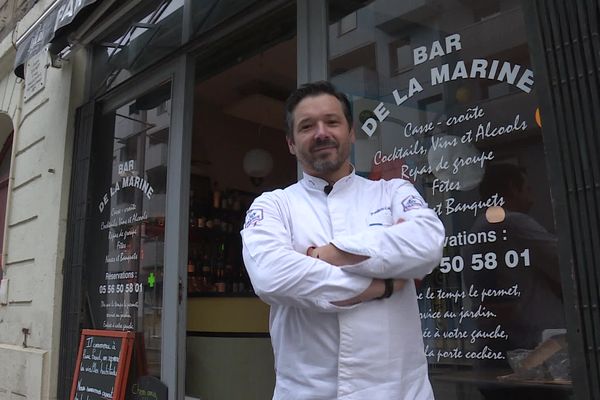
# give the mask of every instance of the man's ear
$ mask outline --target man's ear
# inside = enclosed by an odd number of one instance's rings
[[[286,139],[290,153],[293,155],[296,155],[295,148],[295,144],[293,138],[294,137],[290,135],[286,135]]]
[[[353,125],[350,129],[350,135],[351,143],[354,144],[355,142],[355,131]]]

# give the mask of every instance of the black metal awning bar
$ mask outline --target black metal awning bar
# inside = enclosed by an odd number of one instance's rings
[[[24,78],[24,66],[28,59],[43,49],[47,44],[51,43],[57,38],[61,37],[65,32],[73,29],[74,22],[84,9],[98,1],[96,0],[57,0],[49,9],[47,13],[40,18],[17,43],[17,53],[15,58],[14,71],[18,77]],[[63,49],[55,49],[55,51],[59,51]]]

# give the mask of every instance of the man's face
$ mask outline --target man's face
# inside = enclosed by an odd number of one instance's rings
[[[314,96],[309,96],[300,101],[293,112],[293,135],[287,139],[290,152],[296,156],[302,167],[308,174],[322,178],[332,182],[348,174],[349,158],[351,146],[355,139],[354,131],[348,124],[344,115],[341,103],[337,98],[328,94],[321,94]]]

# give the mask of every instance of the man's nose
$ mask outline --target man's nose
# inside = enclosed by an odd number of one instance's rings
[[[315,139],[324,139],[330,137],[329,132],[326,125],[323,121],[318,121],[316,125],[315,135]]]

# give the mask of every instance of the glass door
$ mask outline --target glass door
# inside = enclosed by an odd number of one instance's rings
[[[99,329],[136,331],[137,373],[141,375],[149,374],[160,378],[163,298],[165,231],[165,207],[166,201],[168,144],[170,131],[171,81],[166,81],[119,106],[104,111],[100,118],[100,133],[95,137],[92,192],[91,197],[95,206],[90,223],[88,243],[93,243],[88,253],[88,291],[93,326]]]
[[[185,254],[187,243],[179,239],[188,233],[179,221],[187,219],[187,212],[181,218],[179,210],[187,208],[187,204],[178,204],[181,198],[188,198],[179,194],[187,191],[187,180],[181,180],[181,165],[185,163],[184,127],[183,106],[186,84],[179,81],[185,78],[185,56],[173,63],[125,84],[113,94],[102,101],[100,114],[96,119],[92,144],[89,198],[92,205],[86,232],[86,290],[88,299],[90,327],[105,330],[134,331],[136,335],[132,365],[129,376],[129,391],[134,390],[140,376],[154,377],[168,387],[170,395],[176,399],[178,374],[183,370],[178,367],[178,326],[183,323],[182,283],[180,275],[185,265],[179,254]]]

